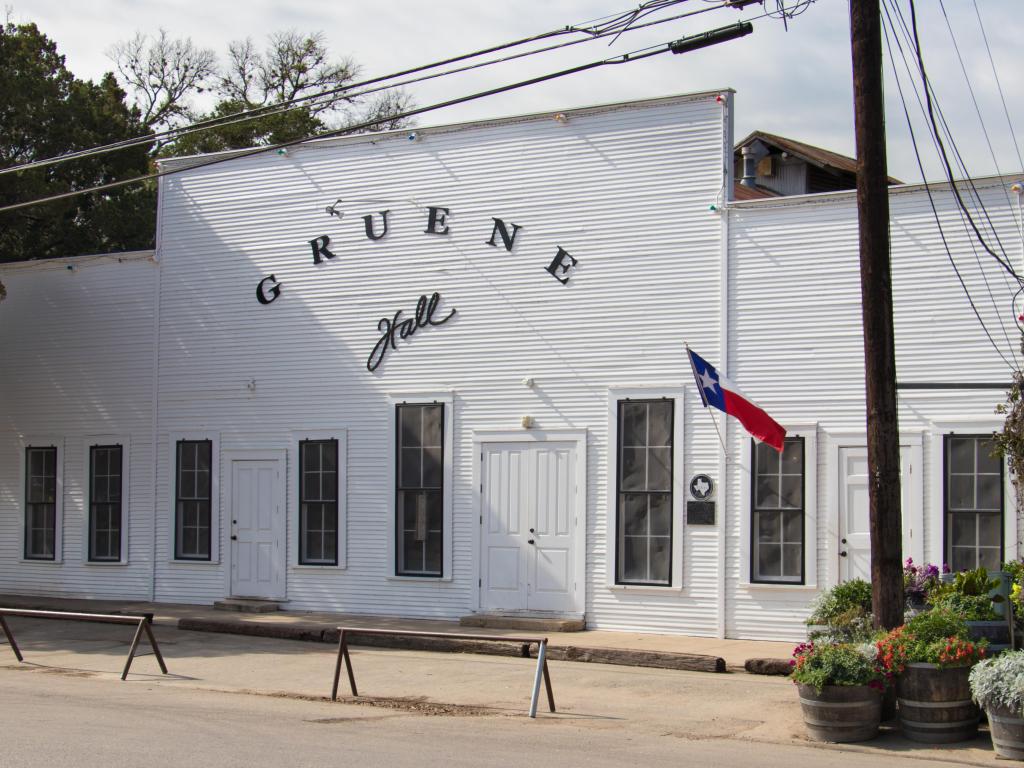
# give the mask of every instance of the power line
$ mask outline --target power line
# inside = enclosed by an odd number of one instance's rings
[[[236,151],[191,166],[157,172],[0,207],[0,213],[116,188],[128,185],[165,177],[187,170],[207,167],[233,160],[288,148],[314,140],[329,138],[358,132],[390,120],[401,119],[491,96],[600,67],[626,64],[669,52],[681,52],[674,49],[698,41],[706,44],[709,35],[716,35],[714,42],[721,42],[750,33],[753,27],[748,21],[735,24],[668,43],[648,47],[631,52],[577,66],[437,103],[424,107],[417,107],[395,116],[382,117],[315,136],[252,149]]]
[[[164,139],[171,141],[195,133],[271,116],[324,101],[352,100],[381,91],[460,73],[597,40],[614,35],[616,39],[623,33],[655,26],[727,7],[729,0],[718,0],[716,5],[640,24],[633,23],[635,14],[647,15],[688,1],[684,0],[649,0],[632,11],[602,17],[583,23],[589,25],[595,21],[612,20],[595,26],[572,25],[419,66],[244,111],[234,113],[151,134],[0,169],[0,175],[86,158],[136,146],[152,144]],[[380,85],[401,77],[476,58],[489,54],[566,34],[586,34],[582,38],[412,78],[386,85]],[[349,93],[358,87],[365,90]]]
[[[973,3],[985,46],[1002,104],[1004,113],[1006,117],[1010,133],[1021,169],[1024,170],[1024,159],[1022,159],[1019,145],[1016,138],[1012,120],[1009,113],[1005,97],[994,61],[985,28],[980,15],[976,0]]]

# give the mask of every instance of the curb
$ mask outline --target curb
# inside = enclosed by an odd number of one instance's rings
[[[717,656],[659,651],[572,646],[553,646],[548,644],[548,659],[664,669],[718,673],[726,672],[725,660]],[[280,624],[212,619],[181,618],[176,625],[179,630],[219,633],[336,644],[339,636],[338,629],[317,624]],[[527,647],[515,642],[504,643],[482,642],[417,637],[361,636],[353,632],[351,645],[409,650],[422,650],[489,655],[528,657],[532,655]]]

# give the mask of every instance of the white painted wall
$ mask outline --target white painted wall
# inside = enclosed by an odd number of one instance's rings
[[[0,356],[4,370],[0,378],[0,593],[147,599],[152,583],[152,426],[153,314],[157,269],[150,252],[0,265],[0,279],[7,288],[7,297],[0,305]],[[129,520],[125,564],[89,563],[87,547],[88,446],[121,442],[127,472],[123,511]],[[58,476],[63,514],[60,551],[55,562],[21,561],[24,493],[23,457],[25,444],[56,444],[59,448]]]

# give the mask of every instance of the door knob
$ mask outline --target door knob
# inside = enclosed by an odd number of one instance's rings
[[[237,535],[232,534],[231,536],[231,540],[237,540]]]
[[[841,541],[842,544],[847,544],[847,540],[846,538],[842,538]]]
[[[528,543],[532,545],[535,544],[535,540],[534,539],[530,539],[529,538]]]
[[[531,534],[535,533],[535,529],[534,528],[530,528],[529,531]]]
[[[847,557],[847,553],[846,551],[842,551],[839,553],[841,557]]]

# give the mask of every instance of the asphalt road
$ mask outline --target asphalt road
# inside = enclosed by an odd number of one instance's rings
[[[150,685],[124,685],[108,680],[0,669],[4,719],[0,765],[14,767],[218,766],[223,768],[265,766],[386,766],[390,768],[522,766],[561,768],[580,765],[615,768],[634,765],[677,768],[682,765],[867,768],[889,763],[910,768],[935,767],[935,761],[808,747],[717,739],[693,740],[667,733],[656,736],[625,721],[599,729],[579,726],[574,720],[544,719],[532,721],[519,715],[491,714],[431,715],[368,706]]]

